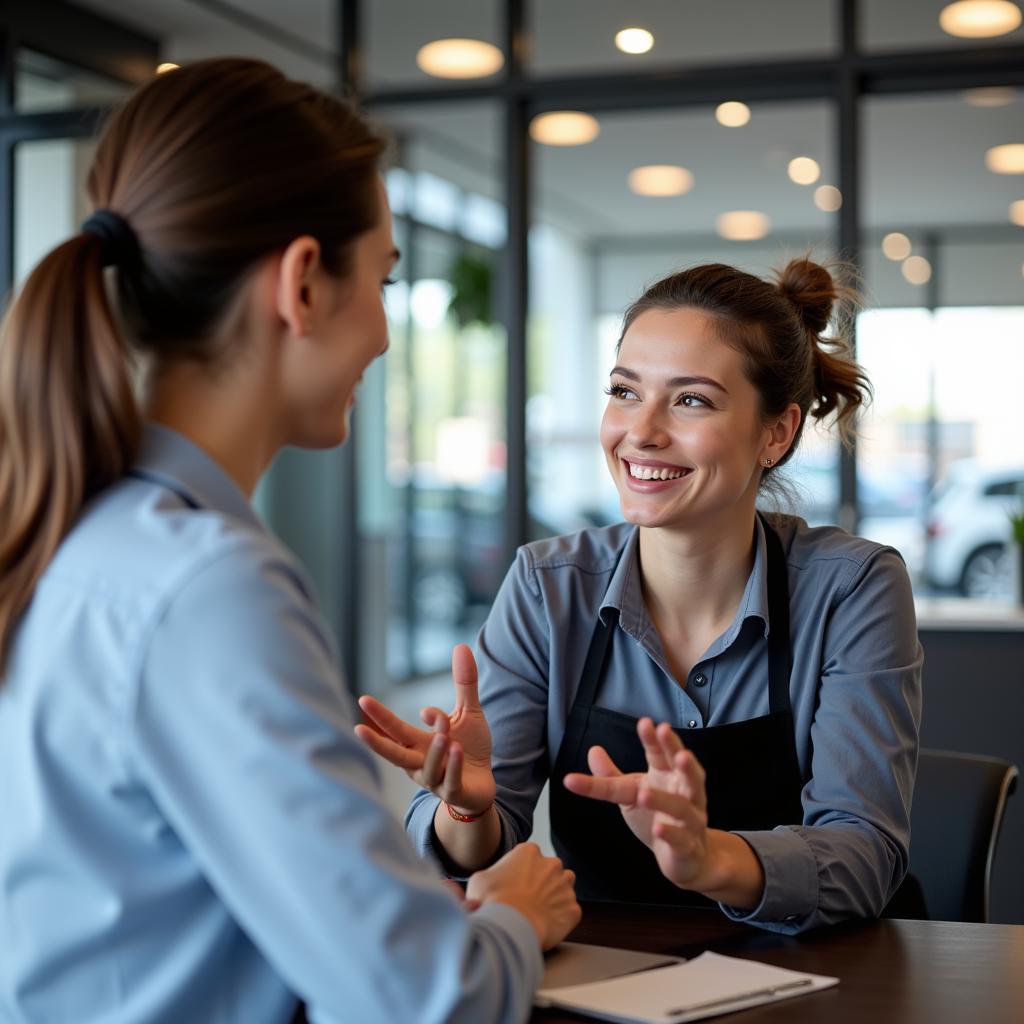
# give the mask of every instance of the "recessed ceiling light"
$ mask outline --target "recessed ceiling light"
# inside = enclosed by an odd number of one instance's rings
[[[986,108],[1007,106],[1015,102],[1018,96],[1017,89],[1010,87],[990,87],[969,89],[964,92],[964,99],[970,106]]]
[[[172,70],[178,69],[180,65],[173,62],[161,62],[156,68],[156,74],[163,74]]]
[[[820,166],[814,159],[804,156],[798,156],[789,161],[787,171],[790,178],[793,182],[802,185],[812,184],[819,179],[821,173]]]
[[[1020,9],[1016,5],[1008,0],[959,0],[943,8],[939,16],[939,22],[942,29],[950,35],[967,38],[984,38],[998,36],[1011,32],[1021,24],[1022,16]]]
[[[813,199],[817,208],[825,212],[836,212],[842,207],[842,195],[840,191],[837,187],[830,185],[822,185],[814,190]]]
[[[932,267],[928,260],[920,256],[911,256],[903,261],[901,268],[904,278],[910,283],[916,285],[922,285],[928,282],[932,275]]]
[[[556,111],[539,115],[533,119],[530,125],[530,135],[534,141],[547,145],[566,146],[581,145],[591,142],[598,136],[600,129],[597,119],[586,113],[575,111]]]
[[[629,187],[634,193],[644,196],[678,196],[690,191],[694,183],[693,175],[687,168],[674,165],[645,165],[633,169],[628,175]]]
[[[1010,219],[1012,223],[1020,226],[1024,226],[1024,198],[1011,203],[1009,210]]]
[[[989,148],[985,156],[985,163],[989,170],[1001,174],[1015,174],[1024,173],[1024,143],[1012,143]]]
[[[716,118],[720,124],[730,127],[739,127],[747,124],[751,117],[751,110],[746,104],[736,101],[728,101],[718,105],[715,112]]]
[[[615,36],[615,46],[624,53],[635,55],[647,53],[651,50],[654,44],[654,37],[647,29],[633,27],[620,30]]]
[[[896,261],[903,261],[911,254],[912,246],[908,237],[904,234],[897,232],[893,232],[885,235],[882,241],[882,251],[887,258]]]
[[[416,62],[420,69],[431,76],[452,79],[469,79],[489,76],[501,69],[504,63],[504,58],[499,48],[481,40],[462,38],[450,38],[433,41],[422,46],[417,53]]]
[[[748,241],[761,239],[767,235],[771,228],[771,221],[764,213],[757,211],[749,211],[741,210],[722,213],[715,219],[716,231],[723,239]]]

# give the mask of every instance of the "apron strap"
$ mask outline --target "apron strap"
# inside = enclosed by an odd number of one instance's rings
[[[766,537],[769,626],[768,648],[769,660],[769,704],[771,713],[791,711],[789,683],[792,671],[788,570],[781,543],[776,532],[768,523],[763,514],[758,512]]]

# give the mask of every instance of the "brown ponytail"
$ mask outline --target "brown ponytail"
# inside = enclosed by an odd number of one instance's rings
[[[709,264],[686,269],[656,282],[626,310],[620,342],[636,317],[651,309],[696,308],[713,319],[723,340],[743,354],[747,376],[759,393],[765,418],[780,415],[792,402],[800,406],[801,422],[792,445],[777,466],[788,460],[798,446],[807,414],[820,421],[834,414],[842,442],[850,444],[855,414],[870,396],[870,382],[853,358],[846,334],[855,304],[855,292],[838,284],[827,268],[805,258],[790,261],[777,275],[777,285],[724,264]],[[834,336],[824,336],[830,322],[838,326]]]
[[[241,59],[206,60],[155,78],[128,100],[103,131],[87,181],[93,205],[115,212],[133,244],[113,259],[98,236],[84,233],[56,248],[34,269],[5,317],[0,336],[0,669],[6,665],[15,628],[49,562],[88,499],[121,477],[136,457],[142,421],[131,389],[131,347],[158,363],[185,359],[211,361],[225,357],[217,343],[217,328],[246,273],[260,259],[306,233],[319,240],[325,269],[339,275],[347,272],[352,242],[379,220],[375,168],[384,143],[350,105],[286,77],[262,62]],[[103,266],[112,261],[117,310],[109,303]]]

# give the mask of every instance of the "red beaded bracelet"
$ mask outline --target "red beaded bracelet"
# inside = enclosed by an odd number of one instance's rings
[[[474,815],[465,815],[455,810],[446,802],[444,802],[449,816],[455,821],[463,823],[469,823],[477,821],[486,815],[493,805],[493,801],[484,811]]]

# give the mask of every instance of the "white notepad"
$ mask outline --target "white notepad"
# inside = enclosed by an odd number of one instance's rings
[[[598,982],[539,990],[535,1001],[540,1006],[556,1006],[600,1019],[627,1024],[680,1024],[813,992],[836,985],[837,978],[797,972],[762,963],[706,952],[688,962]]]

